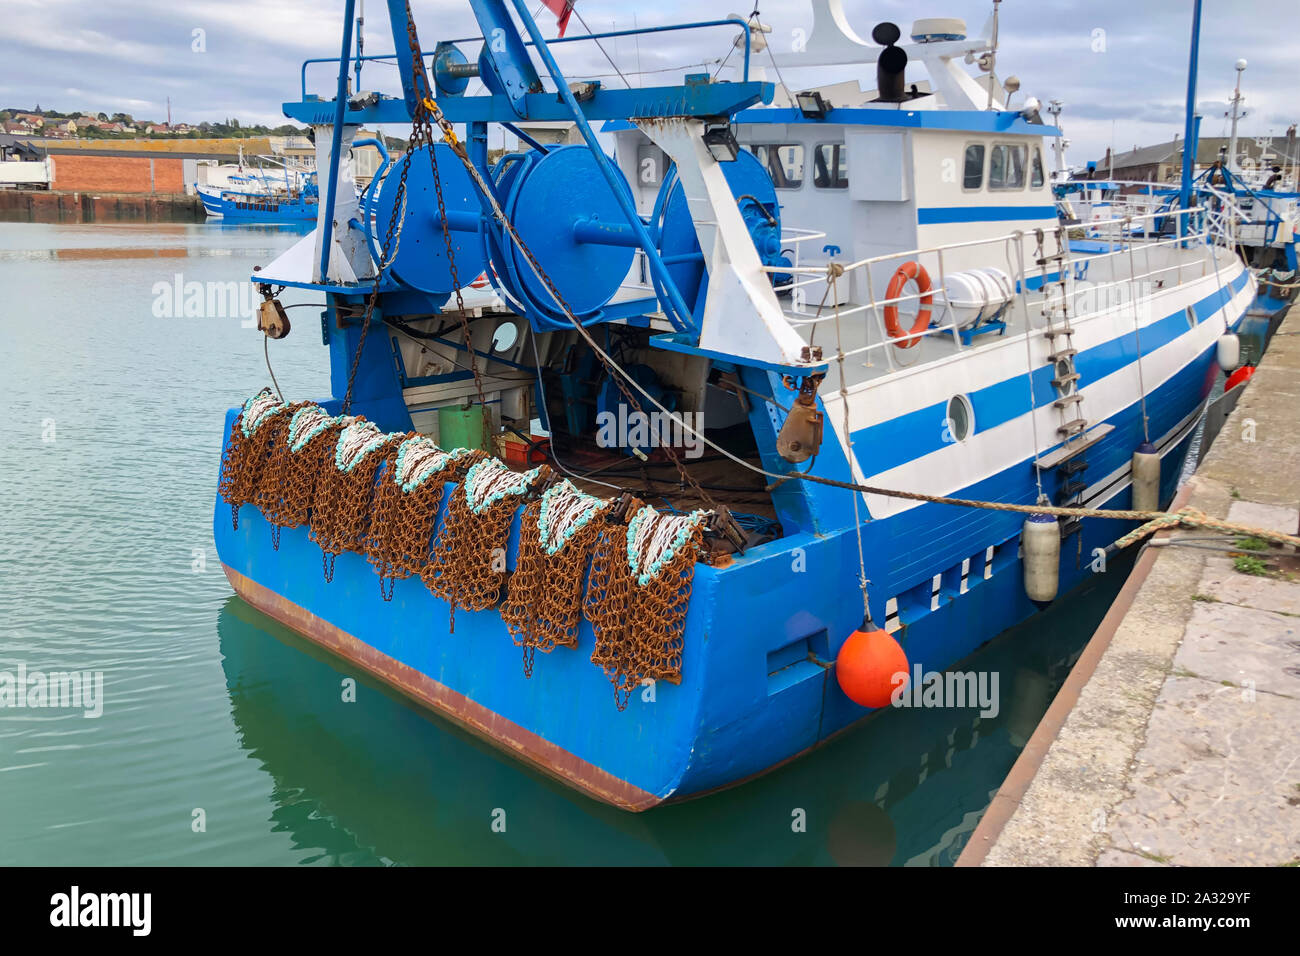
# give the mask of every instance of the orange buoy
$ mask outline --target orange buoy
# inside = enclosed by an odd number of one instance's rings
[[[909,281],[915,281],[921,295],[918,313],[906,339],[892,343],[898,348],[905,349],[913,347],[921,341],[921,335],[930,325],[933,300],[931,280],[926,270],[917,261],[909,261],[900,266],[891,279],[887,289],[887,299],[892,300],[898,299]],[[883,310],[887,334],[894,339],[898,339],[905,335],[899,321],[899,310],[897,303],[884,306]]]
[[[1225,391],[1230,390],[1238,385],[1243,384],[1252,377],[1256,370],[1255,366],[1244,365],[1234,371],[1228,378],[1225,385]]]
[[[859,629],[853,632],[841,647],[836,658],[836,677],[840,687],[851,700],[864,707],[879,708],[889,704],[895,688],[906,685],[909,665],[907,655],[897,641],[886,630],[878,629],[868,631]]]

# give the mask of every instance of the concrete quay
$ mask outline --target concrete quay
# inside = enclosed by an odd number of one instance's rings
[[[1288,549],[1214,536],[1207,532],[1179,530],[1154,539],[972,835],[957,865],[1188,866],[1300,866],[1300,557]],[[1299,309],[1285,320],[1219,437],[1176,502],[1231,521],[1296,534],[1300,521],[1300,320]]]

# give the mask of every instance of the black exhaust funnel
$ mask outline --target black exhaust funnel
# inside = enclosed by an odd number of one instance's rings
[[[905,91],[904,74],[908,59],[906,51],[895,45],[901,36],[901,30],[895,23],[885,21],[875,26],[872,32],[873,40],[884,47],[878,56],[877,65],[877,102],[902,102],[910,98]]]

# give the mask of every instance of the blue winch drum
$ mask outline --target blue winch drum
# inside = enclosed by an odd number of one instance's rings
[[[664,178],[652,219],[656,243],[671,275],[688,306],[695,306],[701,301],[708,284],[704,258],[675,165]],[[765,265],[790,264],[780,256],[780,204],[770,176],[760,160],[750,152],[744,151],[734,161],[721,163],[724,176],[740,208]]]
[[[494,174],[499,194],[505,196],[504,213],[576,317],[584,321],[595,317],[617,292],[627,276],[635,255],[636,244],[617,198],[586,145],[570,145],[503,158]],[[493,225],[487,244],[499,277],[513,298],[568,328],[569,324],[561,308],[531,268],[524,254],[499,226]],[[632,192],[620,175],[619,187],[630,200]]]
[[[418,149],[411,159],[407,176],[405,213],[401,225],[400,241],[395,237],[396,254],[390,249],[392,275],[403,284],[413,289],[435,295],[448,295],[455,291],[445,237],[439,217],[437,197],[427,146]],[[457,278],[462,287],[474,281],[486,269],[487,257],[482,238],[481,208],[476,187],[461,160],[447,144],[437,144],[434,148],[449,226]],[[386,175],[375,203],[374,239],[380,251],[398,198],[400,167],[398,163]]]

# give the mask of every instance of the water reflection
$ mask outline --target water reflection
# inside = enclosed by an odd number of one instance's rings
[[[219,612],[218,633],[232,711],[243,747],[273,779],[271,827],[291,832],[299,861],[356,864],[558,864],[951,865],[1128,573],[1122,559],[1026,627],[1010,631],[953,669],[999,673],[1002,706],[996,717],[980,717],[976,709],[898,709],[881,714],[818,751],[737,789],[635,815],[598,804],[511,760],[367,679],[359,679],[356,703],[342,701],[347,666],[232,597]]]
[[[300,220],[270,223],[247,222],[235,221],[220,218],[207,220],[201,224],[204,229],[228,233],[251,234],[272,234],[305,235],[316,227],[316,220]]]

